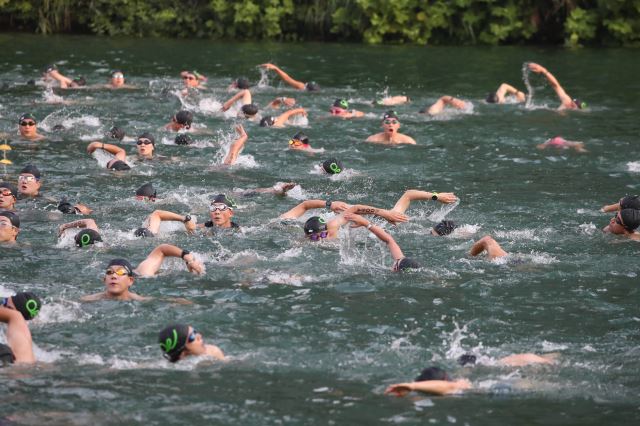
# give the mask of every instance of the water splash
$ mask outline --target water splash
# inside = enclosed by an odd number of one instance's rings
[[[529,80],[529,76],[530,72],[529,67],[529,62],[524,62],[522,68],[522,75],[523,81],[527,90],[525,105],[525,108],[529,109],[533,106],[533,102],[534,90]]]
[[[259,67],[258,69],[260,73],[260,78],[257,84],[258,89],[259,88],[264,88],[269,87],[269,82],[270,84],[269,77],[269,73],[267,69]]]

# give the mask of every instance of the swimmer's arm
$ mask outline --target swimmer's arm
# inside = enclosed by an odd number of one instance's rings
[[[629,238],[636,241],[640,241],[640,233],[636,232],[629,234],[627,234]]]
[[[413,138],[407,135],[403,135],[399,134],[397,135],[401,137],[399,143],[405,144],[409,144],[416,145],[417,143]]]
[[[299,90],[305,90],[305,83],[296,80],[291,77],[286,73],[274,64],[266,63],[259,66],[267,69],[275,71],[282,79],[286,83],[295,88]]]
[[[303,215],[307,210],[314,209],[320,209],[326,207],[326,200],[306,200],[304,201],[288,211],[279,216],[280,219],[296,219]],[[347,204],[339,201],[332,201],[330,205],[331,210],[337,213],[344,210],[349,206]]]
[[[161,244],[154,249],[147,257],[144,261],[142,261],[136,269],[135,272],[143,276],[152,276],[156,274],[163,262],[165,257],[176,257],[180,258],[183,251],[182,249],[176,246],[168,244]],[[184,256],[184,260],[190,272],[198,274],[202,273],[203,269],[203,265],[194,258],[193,254],[188,254]]]
[[[19,311],[2,307],[0,307],[0,321],[7,324],[6,336],[7,344],[11,347],[17,363],[26,363],[31,364],[35,362],[35,357],[33,353],[32,340],[30,331],[25,319]]]
[[[561,102],[563,106],[567,106],[572,104],[573,102],[571,98],[565,91],[556,78],[545,68],[538,64],[534,63],[530,63],[528,68],[534,72],[542,74],[547,80],[556,93]]]
[[[94,230],[99,233],[99,229],[96,223],[93,219],[83,219],[72,222],[60,225],[58,232],[58,235],[61,236],[65,230],[72,228],[85,228]]]
[[[56,70],[52,70],[47,74],[54,79],[59,82],[61,88],[67,88],[71,85],[73,81],[69,78],[63,75]]]
[[[233,96],[223,104],[221,110],[223,111],[227,111],[238,99],[243,98],[248,92],[249,94],[249,100],[251,97],[250,93],[248,89],[244,89],[242,90],[241,90]],[[250,103],[252,102],[248,102],[246,103]]]
[[[236,161],[248,138],[248,136],[244,129],[242,125],[236,126],[236,131],[238,134],[238,138],[233,143],[228,154],[223,163],[223,164],[228,165],[233,165]]]
[[[532,364],[555,364],[555,358],[558,354],[548,354],[554,356],[542,356],[531,353],[525,353],[523,354],[514,354],[500,359],[496,362],[500,365],[511,366],[522,366]]]
[[[278,109],[282,106],[285,106],[290,107],[294,106],[296,101],[295,98],[283,97],[280,97],[276,98],[268,104],[268,108],[269,107],[273,109]]]
[[[348,221],[352,222],[351,226],[355,228],[360,227],[366,227],[379,239],[386,244],[394,260],[401,259],[405,256],[404,255],[401,249],[390,234],[389,234],[380,227],[372,223],[358,214],[352,213],[345,213],[344,218]]]
[[[609,205],[606,205],[601,208],[601,212],[609,212],[618,211],[621,209],[620,202],[617,202],[617,203]]]
[[[384,140],[382,138],[383,134],[384,133],[378,133],[376,134],[371,135],[364,141],[369,142],[380,142]]]
[[[394,225],[398,222],[408,222],[408,217],[402,213],[397,212],[365,205],[354,205],[346,212],[352,212],[361,215],[373,215],[381,217]]]
[[[207,355],[211,356],[219,360],[225,360],[225,356],[221,349],[217,346],[208,344],[207,346],[206,344],[206,351]]]
[[[515,96],[519,101],[524,101],[526,97],[524,93],[518,90],[514,87],[506,83],[502,83],[499,87],[496,93],[499,103],[504,103],[506,95],[510,94]]]
[[[307,111],[303,108],[296,108],[284,112],[275,119],[274,126],[282,126],[293,116],[298,115],[302,115],[306,116],[307,115]]]
[[[184,223],[186,216],[174,213],[169,211],[160,210],[156,210],[150,214],[147,219],[148,225],[148,229],[155,234],[159,231],[160,224],[164,221],[176,221],[183,222],[187,232],[192,233],[196,230],[196,223],[192,218],[189,222]]]
[[[411,201],[424,200],[431,200],[435,192],[432,192],[410,189],[403,194],[391,210],[392,211],[400,213],[404,213],[409,208]],[[444,204],[449,204],[458,201],[457,195],[456,197],[454,193],[445,192],[441,193],[437,193],[437,201]]]
[[[126,161],[126,151],[122,148],[115,145],[98,142],[93,142],[88,145],[87,150],[89,154],[93,153],[96,149],[102,149],[112,154],[117,159],[122,161]]]

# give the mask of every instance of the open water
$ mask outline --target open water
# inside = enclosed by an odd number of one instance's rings
[[[63,196],[92,206],[106,242],[100,247],[76,250],[70,241],[57,241],[57,226],[75,218],[57,213],[55,201],[19,202],[22,227],[17,246],[0,246],[0,293],[32,289],[44,297],[46,305],[31,325],[38,361],[37,367],[0,369],[0,415],[18,424],[189,424],[193,425],[410,424],[506,425],[517,424],[632,424],[640,421],[639,243],[601,233],[610,218],[599,207],[640,191],[639,98],[640,57],[638,50],[378,46],[327,44],[247,44],[82,37],[36,37],[0,34],[0,131],[9,134],[8,175],[13,182],[24,164],[35,163],[43,173],[43,195],[57,201]],[[408,211],[411,221],[396,228],[385,225],[405,252],[425,265],[419,272],[391,273],[391,258],[365,230],[345,230],[340,242],[314,244],[304,240],[301,226],[281,223],[276,217],[304,199],[327,198],[390,208],[406,188],[456,192],[462,201],[453,209],[431,202],[415,203]],[[253,92],[259,106],[280,95],[294,96],[309,112],[309,120],[284,129],[266,129],[247,123],[249,139],[237,165],[226,169],[219,164],[232,139],[234,119],[218,111],[230,82],[240,75],[261,83]],[[155,207],[206,219],[210,195],[272,185],[280,180],[299,183],[288,197],[239,197],[235,216],[242,232],[187,236],[176,227],[166,227],[156,239],[135,239],[132,233]],[[136,264],[160,241],[191,249],[207,266],[204,276],[189,276],[182,261],[167,261],[156,278],[136,280],[133,289],[155,301],[79,304],[79,297],[102,290],[102,274],[109,259],[124,256]],[[132,136],[151,130],[164,160],[134,164],[133,171],[117,176],[103,168],[106,159],[86,154],[85,147],[116,123]],[[587,111],[558,113],[556,96],[538,75],[529,76],[535,94],[531,105],[487,105],[482,99],[504,81],[524,90],[521,68],[526,60],[543,64],[557,77],[568,93],[589,103]],[[156,333],[172,321],[188,322],[231,358],[222,364],[194,359],[171,366],[161,356]],[[460,396],[399,398],[382,395],[386,385],[410,380],[429,364],[446,368],[452,376],[470,378],[476,390]],[[137,91],[84,90],[66,93],[21,85],[54,61],[65,74],[85,77],[89,83],[105,83],[111,69],[120,68]],[[383,108],[371,106],[371,100],[384,92],[410,95],[412,103],[398,107],[403,132],[417,139],[417,146],[388,147],[363,143],[367,136],[378,131]],[[160,129],[183,105],[194,112],[196,127],[209,134],[195,135],[195,146],[173,146],[173,135]],[[467,256],[472,242],[489,233],[522,263],[492,262]],[[558,366],[505,368],[494,365],[497,358],[519,352],[560,353]],[[271,60],[300,80],[319,82],[321,93],[301,93],[282,86],[274,75],[262,75],[256,65]],[[429,118],[416,112],[446,93],[474,102],[474,111]],[[18,116],[33,111],[49,140],[37,143],[20,142],[16,134]],[[181,100],[179,71],[194,68],[209,77],[208,90]],[[352,121],[327,118],[329,107],[336,97],[345,97],[367,117]],[[584,142],[589,153],[535,149],[536,145],[555,135]],[[333,179],[319,173],[316,165],[329,156],[338,156],[349,170]],[[464,226],[449,238],[429,237],[429,228],[445,216]],[[287,140],[300,129],[308,134],[317,154],[287,151]],[[154,204],[134,201],[133,190],[152,181],[161,199]],[[478,353],[481,363],[473,369],[457,367],[456,357],[466,352]],[[186,297],[191,305],[175,305],[168,297]],[[69,130],[52,132],[55,124],[63,124]],[[134,142],[127,142],[127,153],[135,153]],[[54,103],[59,95],[70,104]]]

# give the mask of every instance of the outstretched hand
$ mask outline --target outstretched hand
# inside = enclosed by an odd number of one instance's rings
[[[330,207],[331,211],[332,211],[336,213],[340,213],[346,210],[351,207],[346,203],[341,201],[332,201]]]
[[[406,395],[412,391],[412,388],[411,383],[401,383],[399,384],[393,384],[387,387],[387,388],[384,393],[387,394],[391,394],[400,397],[402,397]]]
[[[243,124],[239,124],[235,126],[236,133],[237,133],[239,137],[247,136],[247,134],[245,130],[242,125]]]
[[[199,261],[191,254],[187,255],[186,255],[184,259],[189,272],[198,275],[202,274],[204,270],[204,265]]]
[[[438,193],[437,196],[437,200],[442,203],[447,204],[453,203],[457,201],[458,201],[458,199],[454,193],[446,192],[444,193]]]
[[[529,63],[528,66],[528,68],[532,71],[536,73],[541,73],[545,71],[546,71],[546,69],[540,65],[536,63]]]
[[[258,66],[270,70],[276,69],[278,67],[273,64],[269,63],[265,63]]]
[[[363,217],[355,213],[350,212],[352,213],[345,213],[344,216],[345,219],[351,222],[351,226],[352,228],[356,228],[369,225],[369,221]]]
[[[381,210],[377,215],[383,218],[393,225],[395,225],[398,223],[406,222],[410,219],[405,214],[396,212],[392,210]]]

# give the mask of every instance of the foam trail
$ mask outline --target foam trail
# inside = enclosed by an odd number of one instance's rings
[[[525,106],[528,109],[532,107],[533,103],[534,90],[530,83],[529,79],[529,75],[530,71],[528,67],[529,63],[524,61],[522,68],[522,73],[523,81],[527,89],[527,93],[526,97]]]

